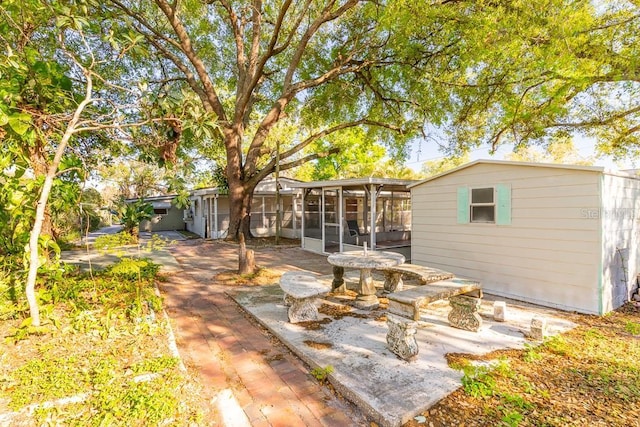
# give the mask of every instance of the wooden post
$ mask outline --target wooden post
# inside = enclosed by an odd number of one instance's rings
[[[280,149],[279,138],[276,141],[276,154],[275,177],[275,193],[276,215],[276,227],[275,244],[279,245],[280,241],[281,227],[280,196],[279,174],[280,166],[280,158],[279,147]]]

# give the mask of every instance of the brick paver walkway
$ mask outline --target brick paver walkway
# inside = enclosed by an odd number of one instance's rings
[[[355,426],[367,424],[365,417],[349,404],[335,397],[312,377],[305,366],[278,341],[256,323],[224,293],[229,289],[214,282],[213,277],[221,271],[237,268],[237,248],[223,242],[182,242],[170,250],[184,270],[170,275],[167,281],[161,284],[166,306],[173,323],[180,352],[187,365],[197,369],[207,392],[207,399],[218,405],[220,412],[214,415],[218,418],[209,422],[213,425],[244,426]],[[284,270],[301,268],[328,273],[331,269],[325,258],[304,252],[297,248],[283,249],[265,249],[256,251],[257,265]],[[237,406],[232,401],[223,400],[223,396],[234,396]]]

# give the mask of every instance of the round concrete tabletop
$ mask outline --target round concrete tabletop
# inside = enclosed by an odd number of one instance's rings
[[[368,251],[365,255],[365,251],[348,251],[346,252],[330,254],[327,259],[330,264],[342,267],[365,269],[376,269],[395,266],[405,262],[405,257],[399,253],[382,251]]]

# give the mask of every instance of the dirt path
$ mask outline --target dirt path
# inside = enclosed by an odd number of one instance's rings
[[[216,405],[215,419],[209,420],[211,425],[246,426],[350,426],[366,424],[366,418],[350,405],[332,395],[328,389],[321,386],[309,373],[307,368],[281,344],[253,321],[224,292],[229,289],[214,282],[215,274],[237,267],[237,250],[235,246],[219,242],[188,241],[172,247],[171,252],[184,270],[170,275],[161,285],[168,313],[172,320],[180,352],[188,366],[197,369],[208,394],[207,399]],[[273,249],[256,249],[257,265],[284,271],[291,269],[302,268],[327,274],[332,270],[325,258],[304,252],[299,248]]]

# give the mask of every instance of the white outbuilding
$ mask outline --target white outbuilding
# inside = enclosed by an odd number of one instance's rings
[[[412,211],[412,230],[411,255],[412,263],[439,268],[480,280],[488,293],[557,308],[585,313],[603,314],[624,304],[636,289],[640,263],[640,226],[640,179],[633,174],[609,171],[601,167],[479,160],[411,185]]]

